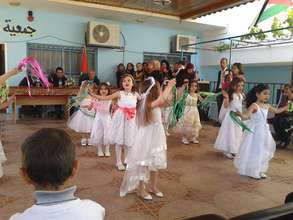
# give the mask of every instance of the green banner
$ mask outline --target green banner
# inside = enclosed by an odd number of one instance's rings
[[[259,23],[272,17],[288,9],[289,6],[285,5],[274,5],[270,7],[263,12],[258,22]]]

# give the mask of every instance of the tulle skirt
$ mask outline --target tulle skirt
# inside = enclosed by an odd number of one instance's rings
[[[136,137],[134,146],[130,150],[127,160],[127,166],[126,170],[122,184],[120,188],[120,196],[125,196],[128,192],[132,192],[138,187],[139,181],[143,181],[146,183],[149,181],[150,171],[156,171],[160,169],[167,169],[167,156],[166,151],[167,149],[166,138],[164,130],[162,123],[154,123],[139,129]]]
[[[101,144],[106,145],[110,144],[109,135],[109,129],[111,125],[111,118],[109,113],[99,113],[97,112],[94,120],[91,132],[90,140],[92,144],[96,145]]]
[[[228,113],[226,113],[223,120],[217,136],[216,141],[214,145],[215,148],[226,153],[231,153],[236,154],[238,153],[242,138],[243,133],[241,128],[236,124],[233,122]]]
[[[90,133],[93,125],[94,119],[92,115],[94,115],[94,112],[86,110],[86,109],[75,111],[68,121],[67,124],[68,127],[73,130],[80,133]]]
[[[137,132],[137,129],[136,122],[135,118],[129,119],[127,119],[126,115],[121,109],[117,109],[114,114],[112,120],[111,124],[111,128],[109,132],[110,143],[113,144],[124,145],[130,147],[132,147],[134,143],[135,136]]]
[[[275,142],[271,134],[268,124],[261,124],[255,125],[248,122],[248,126],[255,132],[253,133],[245,133],[243,141],[240,147],[239,152],[234,161],[234,164],[237,169],[239,174],[256,178],[260,178],[260,173],[267,171],[268,167],[269,160],[273,158],[276,147]]]
[[[179,120],[178,125],[178,126],[185,135],[187,135],[186,133],[190,134],[195,137],[197,137],[199,136],[199,132],[202,127],[201,125],[199,111],[198,113],[198,108],[195,106],[186,106],[185,111],[183,117]]]

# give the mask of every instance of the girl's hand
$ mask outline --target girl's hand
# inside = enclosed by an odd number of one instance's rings
[[[176,79],[171,79],[173,80],[169,80],[168,83],[168,88],[169,86],[172,87],[176,85]]]
[[[235,112],[237,116],[242,117],[242,113],[239,111],[237,111]]]

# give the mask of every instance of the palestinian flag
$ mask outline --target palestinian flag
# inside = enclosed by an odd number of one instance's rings
[[[293,6],[293,0],[268,0],[264,5],[264,6],[255,24],[255,25],[275,16],[279,14],[280,13],[285,11],[292,6]]]

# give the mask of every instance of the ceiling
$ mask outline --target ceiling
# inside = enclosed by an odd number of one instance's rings
[[[14,6],[14,8],[26,8],[34,11],[38,10],[46,11],[54,13],[69,14],[79,16],[83,16],[96,18],[115,21],[122,22],[132,23],[142,25],[149,25],[158,27],[162,27],[168,29],[173,29],[191,32],[202,33],[217,31],[224,31],[226,27],[220,26],[197,23],[196,20],[189,19],[185,20],[181,20],[178,16],[164,15],[157,13],[153,13],[145,11],[122,8],[99,4],[95,4],[77,1],[67,0],[16,0],[21,3],[18,7]],[[13,7],[7,3],[11,0],[0,0],[0,7]],[[145,0],[148,1],[153,1],[151,0]]]
[[[252,2],[255,0],[171,0],[171,3],[166,5],[159,5],[154,3],[154,0],[71,0],[71,1],[102,5],[104,5],[123,8],[155,13],[179,17],[181,19],[185,19],[197,17],[212,13],[221,10],[244,4],[248,2]],[[165,1],[161,0],[159,1]]]

